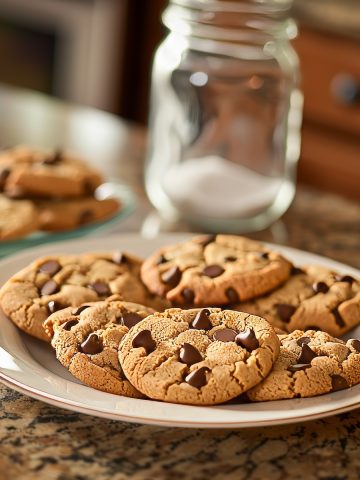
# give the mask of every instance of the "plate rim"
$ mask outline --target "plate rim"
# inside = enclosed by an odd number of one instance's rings
[[[278,418],[256,421],[243,421],[199,422],[172,420],[164,420],[157,418],[151,419],[132,414],[111,412],[91,406],[86,406],[74,400],[66,399],[58,395],[49,393],[14,378],[4,373],[0,366],[0,380],[9,387],[33,398],[58,407],[77,412],[94,416],[133,423],[174,427],[193,428],[252,428],[264,426],[290,424],[314,420],[318,418],[323,418],[355,409],[360,407],[359,400],[341,407],[334,407],[324,411],[292,417]],[[18,261],[30,261],[28,257],[35,257],[39,254],[46,255],[46,250],[53,251],[62,246],[76,243],[85,250],[92,244],[101,242],[101,237],[96,238],[70,239],[54,243],[47,246],[42,245],[13,254],[0,261],[0,267]],[[359,275],[358,270],[343,263],[309,252],[291,247],[274,244],[268,244],[275,249],[292,254],[304,254],[320,262],[329,262],[341,269],[347,269]],[[193,233],[165,233],[153,239],[161,243],[167,243],[169,238],[174,241],[181,241],[194,235]],[[107,237],[111,241],[116,238],[128,241],[132,238],[142,241],[149,240],[136,233],[113,234]],[[14,356],[6,348],[2,347],[9,355]]]

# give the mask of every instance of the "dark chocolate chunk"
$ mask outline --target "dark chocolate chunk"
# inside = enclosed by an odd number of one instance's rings
[[[53,313],[66,307],[58,301],[51,301],[49,302],[48,303],[48,309],[50,313]]]
[[[181,279],[182,274],[179,268],[175,266],[164,272],[161,276],[162,281],[170,287],[172,288],[176,286],[177,286]]]
[[[200,362],[203,360],[202,356],[196,347],[188,343],[184,343],[180,350],[179,355],[180,361],[185,364],[190,365]]]
[[[186,302],[189,303],[189,304],[193,302],[195,296],[194,292],[190,289],[188,288],[184,288],[182,292],[182,295]]]
[[[297,345],[301,346],[301,347],[305,344],[306,344],[310,343],[311,339],[312,338],[306,337],[302,337],[297,340]]]
[[[74,319],[72,320],[70,320],[63,324],[63,329],[67,331],[70,331],[71,328],[79,323],[78,320]]]
[[[215,278],[223,274],[225,270],[220,266],[218,265],[209,265],[204,268],[202,272],[202,274],[211,278]]]
[[[122,322],[126,327],[130,329],[131,328],[142,320],[143,320],[143,317],[138,314],[134,312],[127,312],[122,314]]]
[[[236,344],[242,347],[243,347],[250,352],[258,348],[259,346],[259,342],[254,332],[251,328],[247,328],[243,331],[238,333],[235,339]]]
[[[290,322],[291,318],[291,316],[295,313],[296,309],[296,307],[292,305],[286,304],[276,304],[275,307],[278,315],[282,321],[286,322]]]
[[[225,328],[220,330],[215,331],[214,336],[213,334],[214,339],[223,342],[234,342],[237,335],[237,332],[229,328]]]
[[[269,252],[262,252],[260,253],[259,254],[260,258],[264,259],[268,259],[269,257]]]
[[[352,284],[355,280],[352,276],[348,275],[340,275],[336,277],[336,281],[339,282],[346,282]]]
[[[119,251],[117,251],[113,253],[112,258],[112,262],[119,265],[127,262],[128,259],[127,258],[125,254]]]
[[[4,168],[0,173],[0,188],[1,190],[4,186],[5,182],[9,176],[11,172],[12,171],[8,168]]]
[[[225,262],[233,262],[237,261],[237,257],[233,256],[228,256],[224,258]]]
[[[311,364],[307,363],[303,364],[304,363],[297,363],[299,364],[290,365],[287,370],[292,372],[296,372],[299,371],[304,370],[311,367]]]
[[[140,332],[133,338],[132,345],[135,348],[140,348],[140,347],[144,348],[147,354],[151,353],[152,352],[156,349],[156,343],[154,339],[153,339],[150,331],[148,330],[144,330]]]
[[[311,364],[311,362],[315,357],[316,359],[317,355],[307,344],[303,344],[301,353],[298,359],[298,364]]]
[[[330,312],[334,315],[336,323],[340,328],[343,328],[345,325],[345,323],[338,310],[338,307],[336,307]]]
[[[49,295],[51,295],[59,291],[59,285],[53,280],[49,280],[41,287],[41,291],[40,292],[42,296]]]
[[[201,311],[197,313],[194,319],[191,323],[191,327],[195,329],[202,330],[209,330],[213,327],[209,318],[210,312],[208,309],[202,309]]]
[[[81,212],[78,218],[78,223],[79,225],[83,225],[88,223],[94,220],[94,213],[90,210],[88,209]]]
[[[185,382],[194,387],[199,389],[205,385],[206,385],[207,381],[206,376],[206,372],[211,371],[206,367],[202,367],[192,372],[188,375],[185,378]]]
[[[86,340],[82,342],[80,347],[82,352],[86,354],[90,354],[91,355],[99,353],[103,350],[103,345],[102,341],[100,337],[94,333],[91,333],[87,338]]]
[[[74,315],[78,315],[82,314],[80,313],[91,306],[89,305],[83,305],[81,306],[80,306],[76,308],[71,312],[73,316]]]
[[[304,274],[305,272],[301,268],[294,266],[292,266],[291,271],[291,275],[296,276],[294,275]]]
[[[238,294],[234,288],[230,287],[229,287],[225,290],[225,294],[228,299],[230,303],[237,303],[239,302],[239,298]]]
[[[326,293],[330,290],[329,289],[328,285],[324,282],[321,281],[319,282],[314,283],[312,287],[314,292],[317,293]]]
[[[360,341],[357,339],[351,339],[350,342],[351,346],[359,353],[360,353]]]
[[[346,379],[343,377],[339,375],[332,375],[331,377],[332,385],[332,389],[331,391],[333,392],[349,388],[349,385]]]
[[[216,240],[216,235],[214,234],[210,234],[208,235],[204,235],[202,236],[198,239],[195,241],[204,247],[213,242]]]
[[[108,284],[105,283],[100,281],[97,281],[90,284],[88,284],[88,287],[95,291],[99,296],[109,296],[111,293],[111,291],[108,285]]]
[[[159,265],[167,262],[168,261],[164,255],[162,254],[161,254],[156,262],[157,265]]]
[[[61,265],[55,260],[50,260],[46,262],[39,267],[39,272],[44,273],[46,273],[52,276],[56,274],[61,268]]]

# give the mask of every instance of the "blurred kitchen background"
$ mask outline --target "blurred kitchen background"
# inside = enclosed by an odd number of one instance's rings
[[[130,120],[147,124],[151,62],[154,50],[166,33],[160,19],[161,13],[167,4],[167,0],[0,0],[0,83],[31,89],[73,102],[98,108]],[[301,61],[302,87],[305,96],[302,151],[299,167],[299,181],[356,199],[360,199],[360,0],[296,0],[292,12],[299,25],[299,37],[293,42]]]

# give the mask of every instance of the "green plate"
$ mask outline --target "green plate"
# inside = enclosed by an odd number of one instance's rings
[[[6,256],[27,248],[42,244],[55,242],[72,239],[80,237],[99,234],[107,231],[130,215],[134,211],[136,204],[136,198],[129,186],[119,182],[109,182],[101,185],[96,191],[96,197],[100,199],[111,198],[115,198],[119,200],[122,206],[121,210],[113,216],[103,221],[92,223],[70,231],[51,233],[38,231],[20,239],[4,242],[0,242],[0,257]]]

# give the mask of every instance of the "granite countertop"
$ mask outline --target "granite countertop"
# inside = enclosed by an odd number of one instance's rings
[[[205,430],[165,428],[130,424],[93,417],[56,408],[18,393],[0,384],[0,480],[14,479],[25,480],[54,479],[58,480],[151,479],[163,478],[200,480],[205,479],[267,480],[290,479],[325,480],[355,480],[360,478],[360,410],[316,421],[287,426],[236,430]],[[78,134],[86,134],[86,118],[81,116],[81,129],[52,128],[53,124],[60,126],[72,115],[72,110],[49,101],[45,103],[47,123],[35,132],[26,126],[27,118],[32,121],[22,110],[33,102],[37,104],[37,96],[17,95],[0,89],[0,103],[7,112],[5,120],[0,120],[0,142],[4,139],[16,143],[20,142],[15,132],[20,131],[23,141],[27,142],[26,131],[32,143],[83,146],[87,155],[102,153],[106,164],[113,174],[127,179],[139,194],[139,205],[134,215],[120,225],[119,231],[137,231],[150,209],[140,186],[144,141],[144,133],[106,117],[106,144],[99,139],[99,144],[85,142]],[[301,187],[292,206],[285,216],[269,230],[251,236],[259,239],[285,244],[325,255],[360,268],[360,205],[332,195]],[[87,113],[92,128],[97,120]],[[21,130],[16,128],[19,117],[24,124]],[[101,133],[100,123],[96,131]]]

